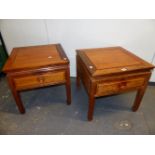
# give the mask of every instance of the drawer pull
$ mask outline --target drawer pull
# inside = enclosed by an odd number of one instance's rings
[[[37,81],[40,83],[44,83],[45,80],[44,77],[37,77]]]
[[[119,84],[118,87],[121,88],[125,88],[127,85],[127,83],[125,82],[123,82]]]
[[[121,85],[120,88],[125,88],[126,87],[125,83],[124,85]]]

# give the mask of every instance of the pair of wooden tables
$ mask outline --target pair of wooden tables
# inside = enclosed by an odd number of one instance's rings
[[[76,81],[78,87],[80,84],[80,80],[82,81],[87,92],[89,97],[88,118],[90,122],[93,118],[93,114],[95,102],[95,98],[103,96],[121,93],[126,91],[137,90],[136,98],[132,108],[133,112],[137,110],[139,106],[147,86],[148,81],[151,75],[151,70],[155,67],[147,62],[141,59],[130,52],[120,47],[111,47],[107,48],[85,49],[77,50],[76,59],[77,65],[77,77]],[[71,104],[71,92],[70,77],[69,60],[60,44],[54,44],[48,45],[26,47],[14,48],[8,60],[3,69],[6,74],[7,72],[7,78],[18,108],[21,113],[25,113],[25,109],[22,103],[20,96],[20,91],[36,88],[59,84],[64,84],[66,87],[67,104]]]

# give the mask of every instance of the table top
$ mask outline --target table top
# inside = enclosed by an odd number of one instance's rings
[[[70,63],[67,57],[60,44],[51,44],[49,45],[31,46],[27,47],[23,47],[13,48],[13,49],[10,56],[3,69],[4,72],[7,72],[17,70],[21,70],[37,68],[49,66],[61,65]]]
[[[103,48],[85,49],[77,50],[77,54],[80,56],[87,67],[92,76],[96,76],[108,74],[117,73],[127,72],[129,71],[147,69],[153,69],[154,67],[153,65],[143,60],[142,59],[123,48],[121,47],[109,47],[107,48]]]

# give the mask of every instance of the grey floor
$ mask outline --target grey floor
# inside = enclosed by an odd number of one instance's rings
[[[76,89],[75,84],[75,78],[71,78],[72,86],[72,104],[68,106],[65,101],[66,99],[64,86],[49,87],[22,92],[21,95],[24,105],[26,109],[26,113],[22,116],[18,111],[15,102],[10,91],[5,77],[1,77],[0,80],[0,134],[37,134],[76,135],[85,135],[113,134],[117,135],[128,134],[155,134],[155,86],[148,86],[147,90],[143,99],[141,106],[137,112],[132,112],[131,107],[135,96],[135,92],[129,93],[113,96],[96,99],[96,103],[95,108],[94,117],[93,121],[89,122],[88,123],[87,119],[88,97],[83,87],[79,90]]]

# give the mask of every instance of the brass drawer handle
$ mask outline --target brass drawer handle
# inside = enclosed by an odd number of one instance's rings
[[[44,77],[37,77],[37,81],[40,83],[44,83],[45,80]]]
[[[120,89],[121,88],[125,88],[127,85],[127,83],[126,82],[123,82],[118,85]]]
[[[120,89],[121,88],[125,88],[127,86],[125,85],[121,85]]]

